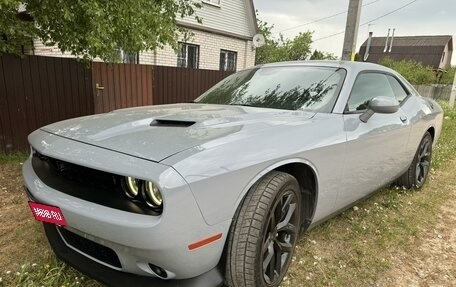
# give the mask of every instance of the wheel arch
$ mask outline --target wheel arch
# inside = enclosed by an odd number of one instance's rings
[[[435,139],[435,130],[434,126],[430,126],[427,130],[427,132],[429,132],[433,140]]]
[[[301,231],[303,232],[307,230],[311,223],[315,212],[317,203],[318,195],[318,181],[316,173],[314,169],[309,165],[305,163],[299,162],[295,162],[293,163],[289,163],[276,168],[273,170],[284,172],[289,174],[296,178],[300,186],[301,190],[301,202],[302,206],[301,217]]]
[[[238,209],[246,195],[254,184],[263,177],[263,176],[272,171],[279,171],[287,173],[295,177],[300,185],[302,198],[301,199],[302,208],[301,221],[301,233],[308,229],[313,219],[315,213],[318,200],[318,188],[319,176],[316,167],[311,162],[304,159],[294,158],[274,163],[260,172],[249,182],[240,195],[235,206],[235,211]],[[232,214],[235,215],[236,211]]]

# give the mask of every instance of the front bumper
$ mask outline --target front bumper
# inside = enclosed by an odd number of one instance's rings
[[[34,133],[29,139],[33,147],[42,154],[84,166],[126,176],[136,176],[159,183],[162,188],[165,206],[161,216],[153,216],[128,212],[86,201],[59,191],[48,186],[37,176],[29,159],[24,163],[23,170],[24,183],[30,198],[37,202],[60,207],[68,225],[66,228],[77,235],[114,251],[120,262],[119,268],[96,259],[66,243],[56,229],[45,225],[46,233],[57,255],[85,273],[102,281],[123,276],[127,278],[144,278],[139,280],[160,282],[159,286],[168,286],[166,282],[181,282],[175,280],[195,278],[187,282],[199,282],[197,278],[216,278],[214,269],[218,264],[222,254],[227,233],[229,229],[230,220],[210,226],[206,223],[187,184],[174,169],[167,166],[77,142],[39,131]],[[190,251],[188,245],[219,233],[223,234],[221,239],[203,247]],[[158,279],[157,274],[150,268],[150,264],[163,268],[167,274],[166,279]],[[123,280],[117,279],[108,284],[115,285]],[[210,275],[203,275],[210,271]]]
[[[117,287],[131,286],[142,287],[208,287],[221,286],[223,283],[223,278],[218,268],[216,267],[205,273],[194,278],[178,280],[164,280],[117,271],[100,264],[92,260],[69,248],[61,238],[55,226],[51,224],[44,223],[44,229],[50,244],[57,256],[62,260],[83,273],[101,282],[110,286]]]

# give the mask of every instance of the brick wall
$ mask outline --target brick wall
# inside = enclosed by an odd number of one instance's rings
[[[252,41],[243,40],[239,39],[196,30],[191,30],[194,35],[186,42],[192,44],[199,45],[200,50],[199,57],[199,68],[204,69],[219,70],[220,50],[227,50],[237,52],[237,71],[254,66],[255,56],[255,51],[252,47]],[[140,52],[139,59],[140,64],[146,64],[166,66],[177,66],[177,53],[169,46],[167,46],[162,49],[157,50],[155,54],[152,52]]]
[[[33,43],[34,47],[34,52],[32,52],[34,55],[45,56],[61,57],[70,58],[74,58],[74,56],[69,53],[62,53],[57,46],[45,46],[42,41],[38,39],[34,39]]]
[[[69,58],[76,58],[72,54],[68,52],[62,53],[59,49],[57,45],[51,46],[47,46],[39,39],[34,39],[33,42],[34,47],[33,51],[29,51],[27,54],[31,55],[44,56],[54,57]],[[96,58],[92,61],[101,62],[102,62],[101,58]]]

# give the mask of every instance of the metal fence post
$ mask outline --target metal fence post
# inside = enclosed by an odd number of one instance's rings
[[[456,95],[456,72],[455,75],[454,80],[453,82],[451,94],[449,102],[449,106],[450,108],[454,108],[455,101]]]

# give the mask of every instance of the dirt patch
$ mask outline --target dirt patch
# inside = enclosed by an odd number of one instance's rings
[[[452,196],[441,208],[439,214],[437,215],[438,221],[433,229],[423,230],[419,237],[417,244],[412,253],[403,251],[393,255],[392,260],[394,267],[386,274],[381,279],[376,285],[382,286],[455,286],[456,280],[456,198]],[[456,189],[456,161],[454,161],[449,166],[437,180],[441,180],[446,184],[438,186],[444,189],[451,194]]]
[[[41,231],[41,225],[35,221],[27,204],[27,198],[23,190],[23,186],[21,174],[21,165],[18,163],[8,163],[0,165],[0,248],[2,256],[0,256],[0,273],[4,273],[8,271],[17,270],[21,263],[32,258],[36,258],[36,250],[43,250],[42,247],[47,245],[47,242]],[[41,247],[37,249],[37,245]]]

